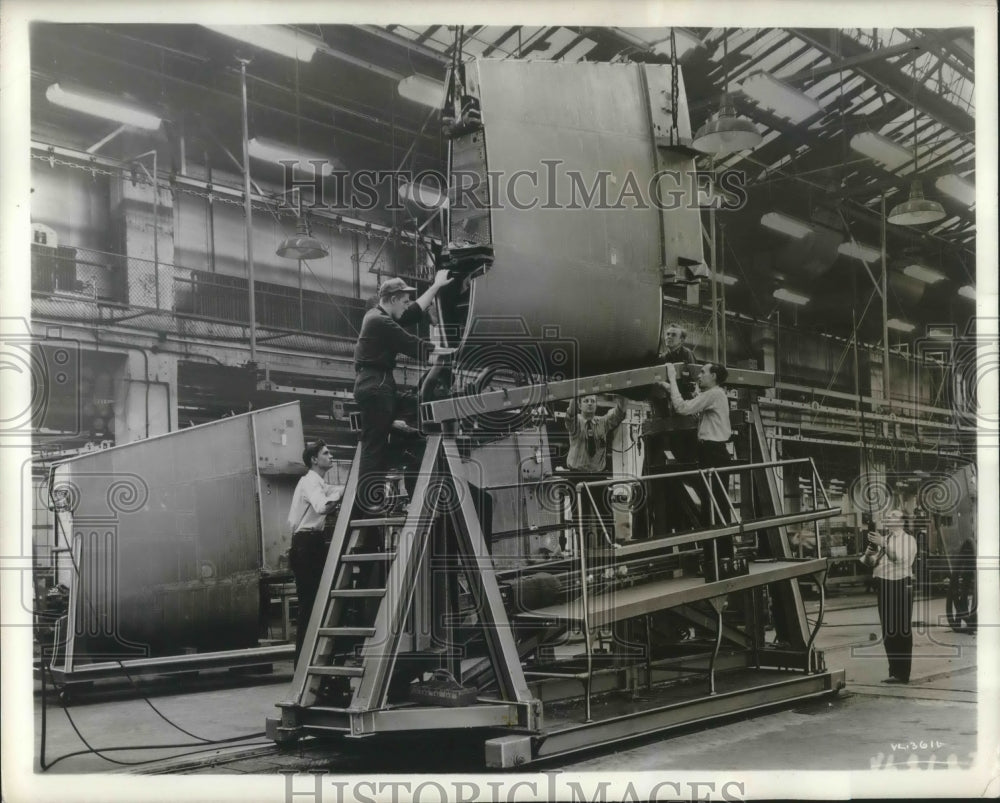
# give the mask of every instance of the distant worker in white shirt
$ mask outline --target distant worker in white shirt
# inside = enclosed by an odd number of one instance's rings
[[[868,533],[869,544],[861,562],[874,567],[873,576],[877,584],[878,608],[883,642],[889,665],[889,677],[881,681],[885,683],[907,684],[910,678],[913,642],[911,626],[913,601],[913,566],[917,553],[917,542],[904,528],[904,514],[898,510],[891,510],[885,518],[886,534]]]
[[[698,415],[698,444],[697,455],[699,469],[726,467],[730,462],[727,444],[732,435],[728,397],[722,386],[728,378],[728,371],[724,366],[710,363],[704,365],[697,382],[700,392],[691,399],[685,401],[678,387],[676,369],[673,363],[666,363],[667,386],[675,412],[681,415]],[[698,490],[702,500],[702,524],[706,526],[728,522],[728,502],[725,488],[727,483],[717,481],[713,485],[713,490],[711,494],[700,484]],[[731,537],[718,538],[718,558],[733,558],[733,542]],[[712,559],[711,542],[703,545],[706,575],[710,578],[716,576],[709,569]],[[712,497],[722,520],[712,514]]]
[[[299,481],[294,491],[288,518],[288,526],[293,534],[289,557],[290,568],[295,578],[298,608],[295,658],[298,659],[326,560],[332,533],[326,526],[328,514],[333,513],[343,494],[343,486],[330,484],[325,481],[325,476],[333,464],[332,456],[326,444],[321,440],[307,446],[303,452],[303,463],[310,469]]]

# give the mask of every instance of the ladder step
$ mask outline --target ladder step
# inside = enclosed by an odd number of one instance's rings
[[[368,598],[383,597],[385,594],[385,588],[357,588],[355,589],[336,589],[330,591],[330,598]]]
[[[308,666],[308,673],[312,675],[337,676],[340,677],[361,677],[364,673],[363,667],[359,666],[314,666]]]
[[[387,526],[401,526],[406,522],[406,516],[400,517],[390,517],[352,520],[349,525],[350,528],[367,528]]]
[[[371,637],[376,632],[374,627],[322,627],[318,629],[318,635],[322,637],[355,636]]]
[[[342,555],[340,560],[346,563],[353,562],[390,561],[396,557],[396,552],[378,552],[376,553],[353,553]]]

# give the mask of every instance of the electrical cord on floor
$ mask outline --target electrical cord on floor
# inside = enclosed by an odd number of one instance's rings
[[[132,687],[139,695],[144,702],[165,722],[186,735],[205,743],[209,743],[213,740],[192,733],[175,723],[159,710],[146,695],[142,693],[139,687],[126,668],[121,660],[116,661]]]
[[[87,740],[80,731],[66,706],[61,706],[74,732],[87,749],[63,755],[51,762],[46,761],[45,754],[47,731],[47,693],[46,672],[51,678],[51,670],[45,663],[43,658],[41,676],[41,719],[39,764],[42,770],[46,771],[59,762],[72,756],[93,754],[106,761],[120,766],[135,766],[153,763],[162,759],[152,759],[141,761],[122,761],[108,757],[103,753],[125,750],[140,750],[191,747],[195,746],[203,748],[170,757],[173,758],[211,751],[215,746],[244,741],[266,735],[264,731],[239,736],[210,740],[194,736],[202,742],[149,745],[129,745],[95,748]],[[272,742],[260,742],[245,746],[268,745]],[[52,676],[53,688],[57,686]],[[208,744],[214,747],[203,747]]]

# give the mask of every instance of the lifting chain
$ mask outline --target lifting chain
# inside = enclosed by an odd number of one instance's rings
[[[679,143],[678,118],[679,92],[679,82],[675,30],[672,26],[670,29],[670,55],[671,77],[671,143]]]

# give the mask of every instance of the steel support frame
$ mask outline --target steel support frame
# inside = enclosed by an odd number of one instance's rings
[[[49,670],[56,681],[69,684],[97,679],[144,675],[156,675],[212,669],[259,665],[291,658],[294,652],[294,645],[276,645],[274,646],[192,654],[117,661],[106,661],[88,664],[64,665],[50,665]]]
[[[570,727],[540,735],[534,742],[532,760],[548,759],[590,748],[607,745],[641,736],[705,722],[738,713],[742,714],[838,691],[845,686],[845,670],[833,670],[824,672],[797,675],[786,680],[715,695]]]
[[[428,423],[441,423],[474,417],[490,413],[538,405],[588,394],[616,393],[631,389],[640,389],[666,380],[666,370],[664,364],[647,367],[564,380],[508,388],[465,397],[459,397],[421,404],[421,421]],[[726,382],[730,386],[769,388],[774,386],[774,374],[770,372],[732,368]]]

